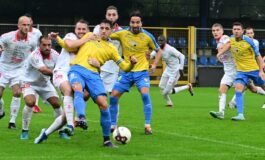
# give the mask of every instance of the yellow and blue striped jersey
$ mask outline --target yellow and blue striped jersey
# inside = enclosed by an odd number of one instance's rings
[[[135,56],[136,57],[138,62],[136,63],[131,71],[139,71],[148,70],[149,68],[149,62],[146,57],[146,53],[150,50],[155,50],[159,49],[159,45],[157,44],[155,39],[152,34],[143,29],[141,29],[140,33],[136,34],[133,34],[130,30],[130,26],[129,28],[116,31],[110,35],[110,38],[121,41],[123,55],[125,60],[128,62],[131,56]]]
[[[259,70],[259,67],[256,60],[256,56],[259,56],[260,54],[259,50],[258,49],[255,45],[252,39],[244,35],[243,34],[242,40],[237,41],[234,36],[230,37],[231,51],[235,60],[236,64],[237,71],[247,72],[257,70]]]
[[[132,67],[131,63],[129,62],[124,61],[119,54],[118,51],[114,45],[108,41],[102,40],[93,40],[95,41],[91,41],[87,42],[80,47],[77,54],[76,58],[69,64],[73,65],[76,64],[84,67],[90,70],[95,72],[99,72],[99,69],[93,66],[88,63],[89,58],[93,58],[97,59],[101,67],[106,61],[111,60],[113,60],[121,69],[125,71],[129,71]]]

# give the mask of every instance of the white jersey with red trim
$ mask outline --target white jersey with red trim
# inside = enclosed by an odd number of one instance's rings
[[[50,76],[42,74],[39,70],[40,68],[45,66],[52,70],[53,70],[57,61],[59,55],[60,54],[53,49],[52,48],[48,58],[43,58],[39,48],[37,48],[27,59],[25,62],[24,70],[22,78],[23,83],[24,82],[39,82],[50,81]]]
[[[180,71],[178,70],[183,70],[184,66],[184,64],[185,56],[180,52],[176,49],[168,44],[165,44],[164,49],[163,47],[161,56],[162,58],[165,62],[166,63],[166,67],[163,73],[163,74],[166,73],[168,75],[174,76]],[[156,51],[153,51],[151,54],[152,59],[156,54]]]
[[[69,53],[68,51],[63,48],[62,48],[61,52],[58,58],[58,60],[55,67],[54,71],[61,71],[68,72],[70,68],[70,62],[77,56],[73,53]],[[64,38],[64,40],[68,39],[69,40],[78,40],[78,36],[77,38],[76,34],[72,33],[67,33]]]
[[[108,60],[110,61],[105,62],[105,64],[100,68],[102,72],[103,71],[111,73],[117,73],[119,72],[119,68],[117,64],[112,60]],[[117,48],[120,55],[122,55],[122,50],[121,46],[120,41],[116,40],[111,40],[111,43],[113,43],[113,45]],[[99,25],[95,26],[95,27],[93,31],[93,33],[99,35],[100,31],[100,25]],[[113,26],[113,31],[116,31],[121,29],[123,28],[119,27],[116,23],[114,27]]]
[[[31,34],[35,39],[38,45],[39,42],[39,39],[42,35],[41,31],[39,29],[32,27],[28,33],[29,34]]]
[[[18,33],[18,29],[17,31],[13,31],[3,34],[0,39],[0,46],[2,46],[3,50],[4,50],[1,55],[0,60],[0,65],[3,70],[8,71],[16,69],[22,67],[25,59],[26,59],[37,46],[37,43],[34,37],[30,34],[27,35],[26,39],[22,40],[20,39]]]
[[[220,59],[224,66],[224,72],[227,74],[234,74],[236,71],[236,65],[233,57],[231,52],[229,51],[231,50],[227,51],[222,55],[221,55]],[[223,35],[217,43],[217,49],[221,47],[225,44],[230,42],[230,37],[226,35]]]

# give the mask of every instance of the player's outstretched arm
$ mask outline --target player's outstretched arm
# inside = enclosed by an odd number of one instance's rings
[[[42,74],[50,76],[53,75],[53,71],[47,67],[45,66],[41,67],[40,66],[39,70]]]
[[[229,42],[225,44],[221,47],[219,48],[218,49],[218,54],[216,55],[219,61],[221,61],[220,58],[222,54],[223,54],[231,48],[231,44]]]
[[[91,40],[95,40],[97,37],[96,35],[91,32],[89,32],[85,34],[81,39],[75,40],[67,40],[69,39],[64,40],[65,43],[68,48],[77,48],[81,46],[85,43]]]
[[[263,69],[264,63],[262,58],[260,55],[256,57],[256,60],[258,64],[259,68],[259,75],[264,81],[265,79],[265,75]]]
[[[158,63],[161,58],[162,51],[163,50],[159,49],[156,54],[156,56],[154,62],[151,66],[151,73],[153,73],[155,71],[157,63]]]

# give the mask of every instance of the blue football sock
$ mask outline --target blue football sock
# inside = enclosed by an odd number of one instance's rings
[[[142,98],[144,105],[144,110],[145,120],[145,124],[149,124],[151,123],[152,109],[151,101],[149,93],[144,93],[142,94]]]
[[[74,94],[74,107],[76,111],[78,117],[85,117],[85,109],[86,105],[83,97],[84,93],[79,91],[75,91]]]
[[[110,118],[110,114],[109,109],[105,109],[107,110],[100,110],[101,116],[101,120],[100,118],[102,128],[103,134],[104,137],[109,136],[110,136],[111,123]]]
[[[244,110],[244,104],[243,93],[241,92],[236,91],[236,103],[238,114],[243,114]]]
[[[118,101],[119,99],[115,97],[111,96],[110,97],[110,109],[109,107],[111,118],[111,125],[116,125],[117,123],[118,106]]]

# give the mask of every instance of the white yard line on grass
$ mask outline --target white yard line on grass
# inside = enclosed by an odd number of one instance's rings
[[[214,143],[225,145],[235,146],[243,148],[251,149],[259,151],[265,151],[265,148],[259,147],[243,144],[230,142],[218,140],[206,138],[190,135],[185,135],[177,133],[168,132],[160,131],[153,131],[156,133],[164,134],[172,136],[175,136],[183,138],[192,139],[200,141],[202,141]],[[138,130],[142,130],[141,128],[133,127],[135,126],[130,126],[130,128],[133,128]],[[88,120],[89,122],[98,123],[99,123],[99,121],[89,120]]]

